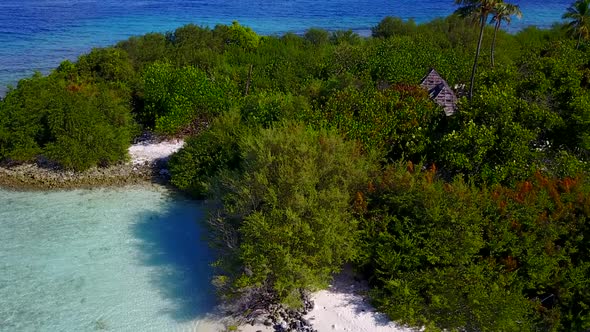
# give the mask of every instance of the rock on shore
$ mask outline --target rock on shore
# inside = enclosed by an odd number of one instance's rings
[[[40,166],[36,164],[26,164],[8,167],[0,167],[0,187],[20,189],[65,189],[121,186],[145,183],[165,183],[169,175],[166,168],[167,159],[184,145],[183,140],[173,140],[163,141],[150,138],[137,141],[129,148],[130,162],[106,167],[95,167],[82,172],[66,171],[55,167],[45,166]]]
[[[105,168],[93,168],[83,172],[75,172],[43,168],[33,164],[26,164],[12,167],[0,167],[0,186],[9,188],[22,189],[66,189],[98,187],[121,186],[150,182],[154,180],[154,170],[149,166],[118,165]]]

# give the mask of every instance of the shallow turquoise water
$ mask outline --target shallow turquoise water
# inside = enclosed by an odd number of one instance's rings
[[[215,303],[210,284],[210,254],[202,238],[203,232],[196,221],[203,216],[200,205],[155,187],[53,192],[11,192],[0,189],[0,331],[197,331],[205,329],[201,323],[205,314],[211,310]]]

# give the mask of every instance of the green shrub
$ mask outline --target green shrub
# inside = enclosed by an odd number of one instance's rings
[[[96,165],[106,165],[125,160],[127,156],[127,149],[135,132],[136,128],[131,116],[128,100],[120,98],[119,91],[113,90],[105,84],[80,83],[67,82],[59,72],[47,77],[37,75],[30,79],[21,81],[15,90],[10,91],[2,103],[0,127],[0,158],[15,161],[33,161],[39,156],[44,156],[68,169],[83,170]]]
[[[132,65],[131,61],[127,52],[121,49],[112,48],[98,48],[94,49],[88,54],[80,56],[76,64],[76,68],[80,76],[85,77],[92,78],[101,82],[124,83],[133,81],[135,77],[135,71]]]
[[[366,89],[361,91],[351,88],[333,93],[322,110],[327,123],[336,128],[348,139],[360,141],[364,149],[370,151],[382,151],[385,155],[393,160],[403,157],[419,161],[427,156],[429,146],[433,144],[433,139],[439,123],[444,116],[444,112],[428,99],[427,94],[423,89],[415,85],[396,85],[384,90]]]
[[[50,159],[69,169],[82,170],[98,165],[104,166],[127,160],[127,150],[133,137],[136,133],[127,101],[119,99],[116,94],[105,89],[88,87],[88,89],[77,92],[65,90],[60,96],[54,96],[60,103],[48,113],[46,125],[50,128],[51,139],[44,148],[44,154]]]
[[[254,126],[261,126],[267,128],[277,121],[284,119],[297,119],[302,117],[310,108],[305,98],[300,96],[294,96],[290,94],[274,93],[260,93],[260,94],[248,96],[244,101],[240,112],[243,120],[247,125]]]
[[[33,77],[21,80],[16,88],[9,91],[1,103],[0,126],[0,158],[4,160],[21,161],[32,161],[42,152],[42,148],[49,136],[48,128],[44,126],[42,121],[46,117],[48,110],[48,104],[52,97],[55,82],[51,81],[37,72]]]
[[[481,189],[458,180],[448,183],[436,179],[436,171],[415,172],[413,164],[399,165],[387,169],[368,191],[367,204],[360,222],[361,238],[357,264],[369,276],[373,286],[371,293],[375,305],[395,320],[417,326],[427,326],[432,330],[499,331],[580,331],[588,328],[588,276],[590,265],[586,254],[589,247],[585,240],[588,229],[588,183],[580,178],[550,179],[538,172],[531,180],[519,183],[512,189],[498,185]]]
[[[413,34],[417,31],[417,27],[415,22],[411,19],[405,22],[400,18],[396,18],[387,16],[379,22],[379,24],[371,29],[373,37],[378,38],[387,38],[398,35],[409,35]]]
[[[203,198],[209,193],[210,185],[213,178],[219,175],[222,170],[234,170],[239,167],[240,157],[240,151],[238,145],[240,138],[248,132],[241,123],[239,115],[235,112],[231,112],[222,115],[213,122],[210,128],[198,135],[190,138],[185,142],[185,146],[171,157],[169,163],[169,168],[172,176],[171,181],[173,185],[197,198]]]
[[[332,32],[329,37],[331,42],[336,45],[346,43],[350,45],[355,45],[360,44],[362,40],[360,36],[356,33],[355,33],[351,30],[339,30]]]
[[[430,68],[434,68],[452,85],[467,81],[470,73],[471,54],[466,54],[464,50],[458,50],[454,48],[442,48],[432,39],[426,36],[411,37],[407,36],[398,36],[383,40],[377,40],[373,42],[369,51],[367,63],[371,76],[375,81],[384,80],[390,83],[418,84]]]
[[[242,161],[241,168],[234,172],[223,172],[216,183],[216,198],[222,205],[212,213],[210,224],[217,245],[224,249],[217,266],[224,277],[216,280],[225,280],[226,293],[239,292],[245,288],[267,287],[273,290],[284,302],[296,303],[301,289],[326,287],[332,273],[337,271],[354,256],[356,223],[351,214],[350,204],[354,198],[354,193],[366,184],[371,165],[353,142],[345,142],[334,132],[310,130],[301,125],[289,123],[270,129],[263,129],[257,134],[243,137],[240,143]]]
[[[451,330],[464,328],[468,331],[524,331],[518,323],[526,324],[531,305],[516,294],[510,294],[510,278],[501,278],[497,270],[478,258],[487,243],[483,230],[486,224],[486,218],[477,204],[478,196],[477,190],[462,182],[448,184],[434,180],[435,172],[431,170],[423,174],[407,172],[404,166],[400,165],[387,169],[368,195],[368,213],[361,224],[363,249],[359,264],[370,277],[374,285],[372,296],[377,307],[387,313],[392,319],[416,326],[422,325]]]
[[[220,36],[226,45],[234,45],[239,47],[245,51],[250,52],[255,50],[259,45],[261,39],[259,35],[254,32],[251,28],[240,25],[237,21],[233,21],[230,26],[222,25],[217,25],[213,31],[214,35]]]
[[[310,43],[317,46],[322,45],[328,44],[330,41],[330,34],[328,31],[321,29],[315,28],[311,28],[306,31],[304,35],[304,39]]]
[[[192,126],[199,121],[206,121],[221,112],[228,109],[230,104],[227,98],[227,90],[222,89],[217,82],[211,81],[204,72],[193,67],[186,67],[178,69],[169,64],[161,63],[156,63],[147,67],[143,75],[143,91],[145,107],[140,116],[144,124],[153,125],[155,131],[166,134],[175,134],[182,130]]]
[[[116,47],[123,50],[128,54],[136,72],[140,73],[147,65],[158,61],[163,62],[170,57],[167,42],[165,35],[158,33],[149,33],[142,36],[133,36],[126,40],[118,43]]]

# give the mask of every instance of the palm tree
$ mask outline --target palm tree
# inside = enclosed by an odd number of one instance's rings
[[[566,13],[561,17],[570,21],[567,25],[569,29],[573,36],[577,36],[578,39],[576,48],[579,48],[582,39],[588,39],[590,32],[590,0],[578,0],[568,7]]]
[[[493,14],[490,24],[494,24],[494,34],[491,49],[491,64],[493,68],[495,65],[495,60],[494,58],[497,33],[503,21],[510,25],[512,16],[516,16],[518,19],[522,18],[522,13],[519,6],[501,1],[496,4]]]
[[[479,21],[480,27],[480,32],[474,63],[471,76],[471,80],[469,94],[469,99],[472,99],[476,71],[482,43],[485,25],[490,14],[494,12],[496,5],[500,0],[455,0],[456,4],[462,6],[455,12],[464,17],[474,17]]]

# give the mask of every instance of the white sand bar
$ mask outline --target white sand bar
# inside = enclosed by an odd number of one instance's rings
[[[131,145],[129,149],[129,154],[133,165],[143,165],[147,163],[150,164],[156,161],[156,160],[165,159],[182,148],[185,142],[179,138],[174,140],[170,140],[158,142],[146,141]]]

